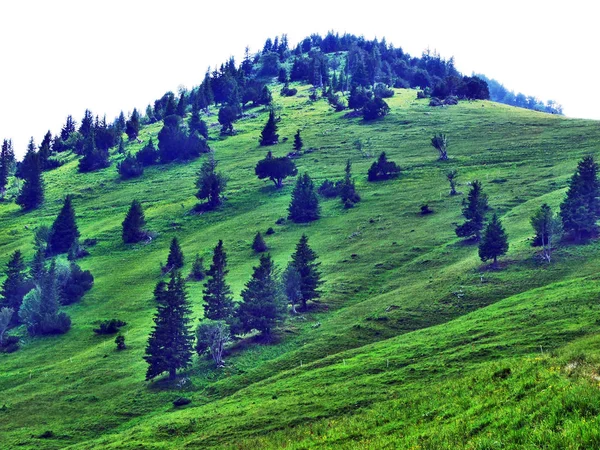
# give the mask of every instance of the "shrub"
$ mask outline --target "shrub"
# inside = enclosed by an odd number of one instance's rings
[[[384,180],[397,177],[400,172],[400,168],[396,163],[392,161],[388,161],[385,152],[382,152],[377,161],[374,161],[368,171],[368,181],[373,181]]]
[[[287,84],[281,89],[280,94],[282,96],[289,97],[293,96],[297,94],[297,89],[295,88],[289,88],[289,85]]]
[[[436,97],[432,97],[429,104],[430,107],[439,107],[443,105],[442,101]]]
[[[317,190],[318,194],[326,198],[334,198],[338,196],[340,192],[340,182],[335,182],[328,179],[325,179],[321,184]]]
[[[144,168],[141,162],[137,158],[132,156],[131,154],[127,154],[124,160],[117,164],[117,169],[119,174],[122,179],[128,179],[138,177],[143,174]]]
[[[123,335],[118,335],[115,339],[115,343],[118,351],[124,350],[126,349],[125,338]]]
[[[18,350],[19,348],[20,341],[18,337],[14,336],[5,336],[1,343],[0,344],[0,353],[12,353]]]
[[[394,92],[393,89],[389,88],[383,83],[377,83],[374,89],[374,93],[375,97],[384,98],[389,98],[394,96]]]
[[[457,105],[458,103],[458,97],[454,96],[449,96],[447,97],[446,97],[443,103],[445,104],[443,105]]]
[[[383,117],[388,114],[390,109],[386,102],[382,98],[376,97],[366,103],[363,109],[363,116],[364,120],[372,120]]]
[[[420,211],[421,215],[427,215],[433,213],[433,210],[429,208],[428,204],[422,204],[420,207]]]
[[[275,230],[271,227],[269,227],[266,232],[265,234],[267,235],[271,235],[275,233]]]
[[[426,98],[426,95],[424,91],[418,91],[417,94],[417,99],[422,99]]]
[[[267,251],[268,248],[260,232],[258,232],[255,236],[252,244],[252,248],[255,252],[259,253]]]
[[[144,166],[148,166],[153,165],[157,163],[159,158],[159,151],[155,147],[151,138],[147,144],[136,154],[136,160]]]
[[[123,321],[116,319],[112,319],[103,321],[99,325],[99,327],[94,329],[95,334],[104,335],[114,334],[118,332],[120,328],[127,325],[127,323]]]
[[[179,397],[179,398],[173,401],[173,405],[176,407],[184,406],[189,404],[193,401],[191,399],[183,397]]]

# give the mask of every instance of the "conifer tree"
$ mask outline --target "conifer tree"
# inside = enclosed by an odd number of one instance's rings
[[[165,372],[169,372],[169,379],[175,379],[177,370],[186,368],[190,365],[193,351],[193,333],[191,329],[189,316],[191,312],[183,280],[178,272],[173,272],[168,286],[162,290],[161,299],[157,298],[157,312],[154,318],[154,326],[147,345],[144,358],[149,365],[146,374],[146,380],[152,379]]]
[[[14,154],[11,150],[12,145],[10,140],[4,139],[2,145],[0,153],[0,199],[4,199],[6,191],[6,187],[8,183],[8,178],[10,174],[11,169],[14,164]]]
[[[71,115],[68,115],[65,124],[61,130],[61,132],[60,136],[63,141],[67,141],[72,134],[76,131],[76,123]]]
[[[560,213],[562,220],[564,231],[570,235],[577,241],[588,238],[596,234],[597,230],[596,222],[600,216],[600,184],[598,180],[598,165],[592,156],[585,156],[578,164],[577,171],[571,178],[566,198],[560,206]]]
[[[87,138],[92,130],[93,126],[94,128],[93,116],[92,112],[90,110],[86,109],[84,113],[84,118],[83,116],[78,132],[85,138]]]
[[[51,228],[49,242],[49,249],[52,254],[66,253],[70,249],[80,236],[76,223],[75,212],[72,205],[72,199],[71,195],[66,195],[63,206],[60,212],[54,222]]]
[[[308,173],[306,173],[298,178],[295,187],[292,193],[292,198],[288,209],[289,213],[288,218],[297,223],[304,223],[316,220],[320,217],[320,209],[317,196],[314,189],[314,185]]]
[[[20,250],[16,250],[12,255],[6,267],[5,272],[6,278],[3,283],[0,293],[1,299],[0,306],[11,308],[17,312],[20,308],[25,294],[31,289],[31,285],[27,280],[25,263],[22,257]],[[12,323],[16,323],[19,317],[15,314],[12,318]]]
[[[480,182],[475,179],[472,184],[464,207],[462,213],[466,220],[464,223],[456,228],[456,233],[458,237],[473,238],[479,240],[484,224],[485,214],[488,208],[487,195],[482,190],[482,186]]]
[[[171,240],[170,249],[168,257],[166,266],[168,270],[172,270],[175,271],[182,268],[184,264],[184,256],[177,238],[175,237]]]
[[[185,115],[186,104],[185,93],[181,92],[178,102],[176,110],[176,114],[181,117],[184,117]]]
[[[35,253],[32,261],[30,267],[29,273],[31,278],[34,282],[39,283],[46,269],[45,264],[45,252],[42,247],[38,247]]]
[[[269,254],[260,256],[259,266],[255,267],[251,278],[246,284],[245,288],[242,292],[242,301],[239,306],[238,312],[238,316],[242,329],[246,332],[256,330],[266,337],[270,336],[273,328],[283,315],[283,303],[280,297],[273,260]]]
[[[188,279],[196,281],[202,281],[206,276],[206,272],[204,266],[204,259],[197,253],[194,260]]]
[[[204,317],[208,319],[217,320],[223,320],[230,324],[232,318],[234,305],[231,295],[231,290],[225,279],[228,273],[227,266],[227,257],[223,247],[223,241],[219,240],[218,245],[214,248],[212,263],[207,273],[208,278],[204,286],[203,296],[204,304]]]
[[[293,149],[297,152],[299,152],[301,151],[303,147],[303,142],[300,133],[300,129],[298,129],[294,137]]]
[[[266,146],[273,145],[278,143],[279,136],[277,133],[277,127],[274,110],[271,109],[270,111],[268,120],[263,129],[261,133],[260,142],[259,140],[261,146]]]
[[[126,127],[125,131],[130,141],[136,139],[139,133],[140,127],[140,119],[138,111],[134,108],[130,118],[126,123]]]
[[[252,248],[255,252],[259,253],[267,251],[268,248],[260,232],[258,232],[255,236],[252,244]]]
[[[226,177],[220,173],[216,171],[217,163],[211,153],[208,159],[202,164],[196,186],[200,190],[196,193],[196,197],[201,200],[206,200],[206,206],[210,209],[214,209],[222,203],[221,195],[226,186]]]
[[[51,147],[52,143],[52,135],[49,130],[45,135],[40,145],[38,152],[38,156],[42,170],[49,168],[49,159],[51,155],[52,149]]]
[[[308,244],[308,238],[304,233],[300,239],[292,256],[292,263],[300,275],[300,286],[302,309],[307,309],[307,300],[313,300],[320,297],[321,293],[318,288],[322,284],[321,275],[319,268],[320,263],[317,261],[318,255],[312,250]]]
[[[79,171],[84,173],[93,171],[108,167],[110,164],[108,148],[98,148],[96,145],[95,131],[93,127],[83,142],[83,156],[79,162]]]
[[[145,235],[143,228],[146,222],[142,206],[138,200],[133,200],[126,216],[122,224],[122,237],[124,243],[135,243],[144,239]]]
[[[481,241],[479,245],[479,253],[480,259],[484,262],[490,259],[493,259],[493,265],[496,266],[498,256],[505,255],[509,247],[505,231],[500,221],[495,213],[486,227]]]
[[[35,153],[35,145],[32,138],[30,142],[29,148],[23,163],[24,174],[23,172],[24,183],[15,202],[20,205],[24,211],[35,209],[43,203],[44,197],[44,188],[40,164],[37,153]]]
[[[360,195],[356,191],[355,185],[351,173],[351,163],[348,159],[345,169],[345,176],[343,180],[339,189],[340,193],[340,197],[343,204],[345,208],[351,208],[361,200]]]

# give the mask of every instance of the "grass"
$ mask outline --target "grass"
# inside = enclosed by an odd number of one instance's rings
[[[141,179],[120,182],[114,166],[92,174],[79,174],[73,157],[61,168],[46,174],[47,200],[41,209],[24,215],[13,203],[0,204],[0,254],[4,261],[18,247],[31,259],[34,227],[53,222],[66,193],[72,193],[82,238],[98,238],[98,245],[79,263],[95,275],[95,286],[80,303],[65,308],[74,323],[68,335],[28,339],[17,353],[0,356],[0,438],[7,448],[324,448],[593,448],[598,446],[598,386],[600,314],[598,299],[599,243],[559,248],[551,265],[543,264],[530,246],[530,216],[544,201],[557,209],[579,158],[597,152],[600,132],[597,122],[562,118],[488,102],[462,102],[456,107],[433,109],[412,90],[396,90],[388,117],[371,123],[332,112],[324,100],[309,103],[307,87],[300,87],[297,97],[275,98],[280,107],[279,137],[289,140],[271,148],[277,157],[290,152],[295,132],[300,127],[305,147],[314,149],[296,161],[300,172],[308,171],[318,185],[325,178],[342,178],[346,159],[351,159],[358,192],[363,200],[354,208],[346,211],[338,200],[322,200],[322,219],[309,225],[275,224],[278,218],[286,216],[293,180],[287,180],[282,191],[254,177],[254,164],[267,153],[257,142],[268,113],[261,109],[236,123],[236,136],[219,138],[215,114],[207,117],[218,166],[229,176],[228,200],[220,210],[202,215],[189,214],[195,203],[195,176],[203,160],[149,168]],[[196,252],[209,259],[218,240],[223,238],[231,267],[228,279],[237,297],[258,259],[250,247],[255,233],[273,226],[275,234],[264,237],[277,264],[283,268],[302,232],[320,256],[325,280],[323,299],[311,313],[285,321],[271,346],[242,342],[230,351],[224,371],[214,371],[209,361],[197,360],[176,385],[143,382],[146,366],[142,358],[155,309],[151,295],[173,235],[180,238],[188,272]],[[460,172],[458,191],[467,192],[469,180],[480,179],[509,236],[510,250],[500,271],[485,270],[478,259],[476,247],[459,242],[454,233],[463,196],[449,197],[445,173],[452,167]],[[150,244],[127,246],[121,243],[121,223],[133,198],[141,200],[150,229],[159,235]],[[366,170],[382,150],[403,169],[397,180],[367,184]],[[96,336],[92,331],[100,320],[122,318],[128,350],[117,353],[112,337]],[[436,131],[448,135],[450,162],[438,162],[429,141]],[[202,283],[187,284],[195,317],[202,317]],[[171,402],[182,395],[193,399],[190,406],[175,410]],[[156,138],[160,123],[143,128],[141,139]],[[419,215],[423,202],[435,211],[428,216]],[[132,152],[142,144],[129,144]]]

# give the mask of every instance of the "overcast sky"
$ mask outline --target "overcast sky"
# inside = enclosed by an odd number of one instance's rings
[[[214,67],[233,55],[238,63],[247,44],[254,51],[261,48],[266,38],[287,33],[291,45],[314,32],[324,34],[329,30],[385,39],[415,56],[427,48],[436,49],[445,57],[454,56],[457,69],[466,74],[477,72],[497,79],[510,89],[561,103],[567,116],[600,119],[599,95],[596,87],[598,75],[598,49],[597,12],[593,1],[572,0],[568,2],[526,1],[485,2],[481,1],[368,1],[364,2],[303,0],[296,2],[258,0],[209,2],[177,0],[160,1],[116,0],[88,1],[70,0],[0,0],[0,138],[12,138],[18,155],[24,154],[29,137],[33,135],[38,145],[46,131],[58,132],[68,113],[79,121],[87,108],[112,120],[121,110],[141,109],[168,90],[176,91],[179,85],[189,87],[199,84],[208,66]]]

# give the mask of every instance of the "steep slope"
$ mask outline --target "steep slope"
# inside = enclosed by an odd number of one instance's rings
[[[506,366],[513,368],[515,389],[537,373],[558,378],[566,396],[581,390],[594,397],[588,378],[572,379],[548,372],[555,360],[531,361],[523,357],[547,351],[598,331],[596,306],[590,300],[597,295],[594,277],[600,263],[597,244],[563,248],[549,267],[538,261],[529,245],[531,212],[545,201],[556,209],[563,197],[567,181],[581,156],[597,150],[600,128],[596,122],[561,118],[487,102],[465,102],[450,108],[432,109],[411,90],[395,90],[390,115],[371,124],[333,112],[325,101],[309,102],[307,87],[300,87],[299,96],[275,99],[281,107],[280,135],[291,139],[272,149],[279,156],[290,151],[293,134],[300,127],[306,146],[315,149],[297,160],[300,173],[307,170],[316,181],[342,177],[345,161],[350,157],[362,201],[355,209],[344,210],[338,199],[322,201],[323,218],[309,225],[275,225],[276,219],[286,216],[292,181],[281,192],[254,177],[254,164],[267,153],[257,140],[268,113],[260,108],[236,123],[237,135],[219,139],[217,126],[211,124],[211,144],[221,168],[230,178],[226,204],[219,211],[193,216],[196,171],[203,161],[154,167],[137,180],[120,182],[114,166],[92,174],[77,174],[75,160],[46,175],[47,201],[41,210],[26,215],[7,203],[0,210],[0,245],[3,261],[18,247],[31,259],[33,228],[53,220],[66,193],[72,193],[82,236],[99,240],[81,266],[93,272],[97,282],[81,303],[67,308],[74,328],[65,336],[29,339],[16,354],[0,355],[2,403],[0,433],[9,446],[56,448],[70,446],[167,448],[184,444],[224,446],[246,440],[244,446],[280,447],[289,440],[305,439],[298,447],[327,443],[350,446],[351,439],[365,439],[364,446],[382,446],[403,438],[406,446],[475,445],[478,435],[453,428],[451,416],[468,423],[487,416],[463,407],[442,418],[447,431],[436,440],[432,424],[421,416],[431,410],[446,410],[457,398],[465,401],[471,378],[484,400],[490,374]],[[186,273],[196,252],[208,257],[218,239],[223,239],[230,259],[230,284],[238,295],[257,260],[250,248],[254,234],[271,226],[277,231],[266,240],[277,263],[283,267],[300,235],[305,232],[321,258],[326,281],[321,309],[299,319],[289,319],[280,331],[280,342],[270,345],[245,345],[233,351],[223,372],[214,371],[208,362],[196,361],[185,384],[144,383],[145,362],[141,359],[155,308],[151,295],[172,236],[178,236],[187,257]],[[493,207],[502,217],[512,245],[502,271],[480,274],[476,248],[456,240],[453,224],[460,221],[461,197],[447,197],[446,170],[458,168],[463,192],[468,181],[480,179]],[[151,244],[127,247],[120,242],[120,224],[133,197],[143,201],[149,229],[160,233]],[[372,161],[383,150],[403,168],[400,179],[367,184],[365,174]],[[92,331],[98,320],[114,317],[126,320],[127,352],[115,352],[112,338],[96,337]],[[450,136],[450,162],[438,163],[429,138],[439,130]],[[201,283],[188,284],[196,318],[202,314]],[[430,406],[421,399],[457,386],[454,396]],[[182,394],[194,399],[190,408],[175,412],[170,402]],[[160,123],[142,129],[142,141],[157,135]],[[418,214],[421,203],[428,203],[436,213],[425,217]],[[573,408],[575,430],[587,415]],[[489,429],[495,438],[508,429],[508,423]],[[502,406],[503,415],[511,416],[521,405]],[[369,420],[387,414],[387,422],[371,426]],[[45,431],[52,431],[51,439],[39,439]],[[420,433],[430,436],[429,444],[419,438]],[[533,401],[526,390],[522,401]],[[393,415],[401,407],[407,416]]]

